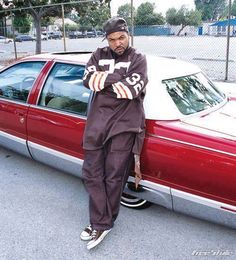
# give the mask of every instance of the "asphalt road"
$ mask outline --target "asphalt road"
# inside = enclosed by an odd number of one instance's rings
[[[187,37],[165,36],[141,36],[137,37],[134,37],[134,46],[144,53],[149,54],[181,59],[197,64],[204,70],[209,77],[215,80],[224,80],[226,67],[225,61],[226,59],[226,37],[200,36]],[[82,39],[66,39],[66,51],[86,50],[93,51],[99,46],[101,47],[107,45],[106,41],[102,41],[102,38],[86,38]],[[230,37],[229,62],[228,80],[236,82],[236,47],[235,49],[236,41],[236,37]],[[42,52],[53,52],[64,51],[63,40],[50,40],[46,41],[42,41]],[[4,61],[10,58],[14,59],[14,52],[13,43],[6,44],[0,43],[0,64],[4,64]],[[19,57],[35,53],[35,42],[21,42],[16,44]]]
[[[88,260],[92,259],[99,260],[134,260],[143,259],[147,260],[166,259],[186,260],[195,259],[236,259],[236,231],[228,228],[180,214],[174,213],[164,208],[155,205],[145,210],[137,211],[121,207],[120,215],[114,228],[98,247],[90,251],[86,250],[86,242],[81,242],[79,236],[81,231],[88,222],[88,197],[81,180],[75,177],[53,169],[0,147],[0,260]]]

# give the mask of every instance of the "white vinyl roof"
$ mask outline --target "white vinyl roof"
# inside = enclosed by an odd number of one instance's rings
[[[178,110],[174,102],[168,93],[166,89],[164,84],[162,84],[162,80],[170,79],[185,76],[194,74],[200,72],[200,68],[193,64],[178,60],[166,58],[157,57],[153,56],[147,56],[148,68],[148,72],[149,82],[146,88],[146,95],[144,101],[145,114],[147,119],[164,120],[172,120],[176,119],[183,118],[184,115]]]

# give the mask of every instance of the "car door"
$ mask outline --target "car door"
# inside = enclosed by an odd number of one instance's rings
[[[83,155],[82,140],[86,119],[88,106],[91,94],[91,91],[83,86],[82,78],[84,73],[84,66],[73,64],[56,62],[49,73],[35,105],[30,107],[28,114],[27,128],[28,134],[28,144],[32,155],[35,159],[57,168],[71,173],[80,176],[81,171],[80,166],[82,165]]]
[[[25,62],[22,62],[12,66],[0,73],[0,137],[1,145],[3,145],[18,152],[28,155],[26,144],[27,137],[26,128],[26,121],[27,113],[29,105],[27,101],[30,91],[34,84],[39,74],[45,63],[46,62],[40,61],[29,61]]]

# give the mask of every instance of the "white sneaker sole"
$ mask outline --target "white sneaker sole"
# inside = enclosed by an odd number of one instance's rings
[[[88,241],[92,239],[92,236],[82,235],[81,233],[80,238],[80,239],[84,241]]]
[[[93,248],[98,245],[98,244],[102,242],[102,241],[105,237],[111,230],[110,228],[109,230],[105,230],[99,238],[95,241],[91,240],[93,241],[90,241],[87,245],[87,249],[89,250]]]

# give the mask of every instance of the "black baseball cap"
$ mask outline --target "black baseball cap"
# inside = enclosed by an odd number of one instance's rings
[[[124,19],[120,17],[115,17],[111,18],[103,24],[103,30],[105,34],[105,38],[106,37],[110,34],[116,32],[123,31],[128,33],[128,27],[126,22],[125,19]]]

